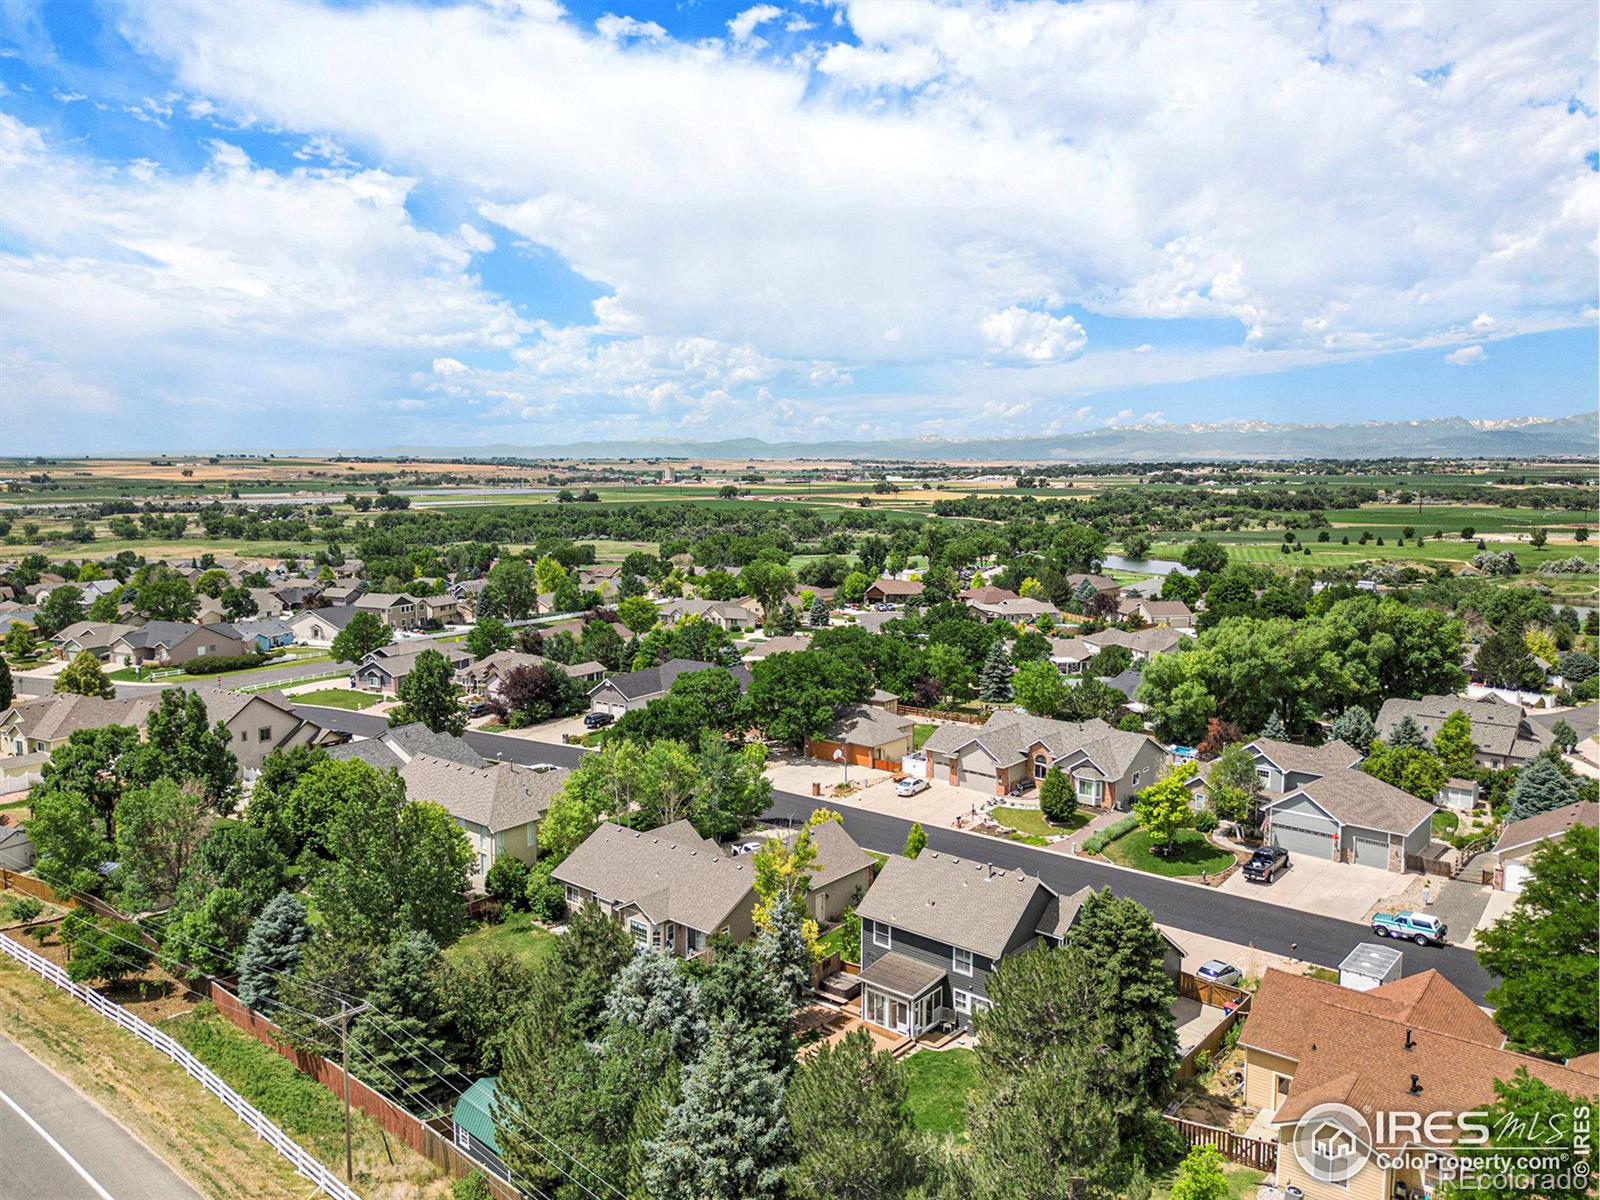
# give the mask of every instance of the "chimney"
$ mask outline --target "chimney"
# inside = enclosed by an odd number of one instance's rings
[[[1411,1077],[1411,1085],[1409,1090],[1409,1094],[1414,1095],[1420,1095],[1423,1089],[1420,1084],[1418,1075],[1412,1073]]]

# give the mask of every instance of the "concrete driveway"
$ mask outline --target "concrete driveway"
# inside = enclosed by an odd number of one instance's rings
[[[874,785],[852,799],[855,804],[883,814],[921,823],[924,827],[952,825],[958,817],[969,815],[986,799],[972,790],[959,788],[942,781],[930,781],[929,788],[911,797],[897,796],[892,782],[885,781]]]
[[[1235,873],[1217,890],[1296,909],[1302,912],[1361,922],[1375,907],[1384,906],[1390,899],[1404,894],[1417,877],[1369,867],[1318,860],[1292,855],[1291,868],[1269,884],[1251,883],[1244,878],[1242,871]]]
[[[589,731],[582,724],[587,713],[554,720],[516,730],[502,731],[511,736],[516,736],[535,741],[561,744],[567,734],[581,736]]]

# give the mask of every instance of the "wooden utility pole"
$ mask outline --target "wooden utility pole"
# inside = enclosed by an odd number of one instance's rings
[[[364,1003],[354,1006],[344,1005],[339,1013],[323,1019],[321,1023],[326,1024],[337,1022],[340,1036],[340,1043],[346,1160],[346,1174],[347,1182],[353,1183],[353,1159],[351,1125],[350,1074],[348,1055],[348,1034],[350,1021],[355,1017],[369,1010],[371,1005]]]

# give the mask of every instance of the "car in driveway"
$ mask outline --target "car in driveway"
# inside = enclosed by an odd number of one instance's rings
[[[1212,959],[1201,965],[1196,972],[1196,977],[1201,981],[1237,987],[1243,976],[1239,968],[1219,960]]]
[[[1261,846],[1254,851],[1250,859],[1243,865],[1242,872],[1245,878],[1253,882],[1270,883],[1279,874],[1288,869],[1290,862],[1289,852],[1281,846]]]
[[[585,728],[593,730],[602,728],[612,725],[615,720],[615,716],[607,712],[591,712],[584,717],[583,722]]]
[[[1395,913],[1378,913],[1371,920],[1372,933],[1380,937],[1410,940],[1420,946],[1432,945],[1441,947],[1446,943],[1447,927],[1445,922],[1432,914],[1409,912]]]
[[[926,779],[910,777],[896,781],[895,790],[897,797],[911,797],[929,789],[930,785]]]

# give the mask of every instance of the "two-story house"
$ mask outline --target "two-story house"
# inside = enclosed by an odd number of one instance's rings
[[[861,920],[861,1014],[865,1022],[912,1039],[954,1023],[971,1030],[973,1015],[989,1006],[988,981],[1001,959],[1037,945],[1062,946],[1092,892],[1089,888],[1061,896],[1039,879],[1019,870],[997,870],[990,864],[926,850],[916,858],[890,857],[856,910]],[[1168,939],[1164,967],[1175,980],[1183,958],[1182,950]]]
[[[418,628],[425,619],[417,600],[403,593],[363,593],[352,602],[357,610],[374,612],[394,630],[410,630]]]
[[[1464,712],[1470,720],[1475,765],[1495,769],[1522,766],[1554,743],[1551,730],[1542,724],[1530,721],[1521,706],[1491,698],[1473,701],[1453,696],[1427,696],[1418,700],[1388,699],[1381,707],[1374,723],[1380,737],[1388,739],[1403,719],[1410,716],[1430,743],[1448,716],[1457,711]]]
[[[1005,796],[1015,788],[1042,780],[1049,769],[1055,766],[1071,777],[1080,803],[1087,807],[1128,809],[1135,793],[1155,780],[1167,758],[1162,746],[1147,734],[1117,730],[1103,721],[1067,722],[1009,711],[996,711],[981,728],[952,724],[940,726],[923,746],[929,777],[994,796]]]
[[[703,952],[711,935],[721,933],[740,943],[753,934],[754,866],[749,858],[730,857],[716,844],[700,837],[688,821],[681,821],[645,833],[610,823],[603,824],[554,869],[551,877],[564,886],[569,909],[592,902],[627,927],[639,946],[686,957]]]
[[[400,769],[409,800],[435,802],[443,807],[464,831],[476,857],[469,880],[472,887],[481,890],[488,872],[498,858],[509,855],[529,864],[537,857],[537,826],[570,773],[560,768],[538,770],[502,761],[476,767],[427,754],[412,756]]]

